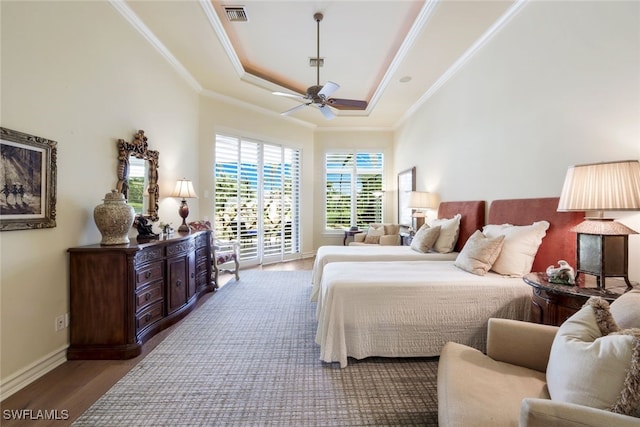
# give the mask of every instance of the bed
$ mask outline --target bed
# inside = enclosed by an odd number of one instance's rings
[[[452,202],[440,202],[438,209],[437,218],[453,218],[457,213],[461,215],[459,234],[454,251],[449,253],[428,252],[424,253],[416,251],[407,246],[364,245],[360,246],[323,246],[318,249],[312,272],[312,286],[311,301],[317,301],[321,281],[324,269],[327,264],[337,262],[370,262],[393,261],[423,261],[427,260],[442,261],[448,261],[455,260],[459,251],[464,245],[467,240],[476,230],[481,229],[485,222],[485,201],[454,201]]]
[[[336,262],[325,265],[318,295],[316,341],[320,346],[320,359],[325,362],[338,362],[342,368],[347,366],[349,357],[360,359],[372,356],[393,357],[427,357],[439,355],[442,346],[449,341],[456,341],[484,351],[486,346],[486,326],[490,316],[528,321],[532,289],[524,283],[521,277],[512,277],[490,272],[483,276],[468,273],[455,266],[453,261],[386,261],[382,262]],[[550,223],[531,267],[531,271],[542,271],[560,259],[575,261],[575,234],[568,230],[583,220],[584,212],[557,213],[558,198],[502,200],[491,202],[487,224],[529,225],[544,219]]]

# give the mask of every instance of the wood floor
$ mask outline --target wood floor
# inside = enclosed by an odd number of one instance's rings
[[[144,344],[141,356],[132,359],[119,361],[109,360],[86,360],[68,361],[53,370],[23,389],[1,402],[2,416],[0,423],[3,427],[18,426],[68,426],[161,342],[179,323],[159,333]],[[256,267],[260,270],[312,270],[314,258]],[[38,417],[38,411],[48,411],[49,415],[53,414],[59,420],[23,420],[11,419],[11,410],[31,410],[30,418]],[[211,298],[215,298],[215,293],[209,293],[199,300],[199,305]],[[222,285],[233,276],[222,273],[219,280]]]

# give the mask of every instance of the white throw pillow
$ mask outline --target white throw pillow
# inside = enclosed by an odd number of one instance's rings
[[[461,214],[456,214],[452,219],[436,219],[432,221],[431,226],[432,227],[440,226],[440,233],[434,245],[434,249],[438,252],[443,253],[449,253],[453,251],[455,247],[458,238]]]
[[[454,265],[461,269],[474,274],[483,276],[488,272],[500,253],[504,240],[504,236],[499,236],[491,238],[486,237],[480,230],[476,230],[468,239],[454,263]]]
[[[413,250],[424,253],[428,252],[434,245],[439,235],[441,230],[440,226],[430,227],[425,224],[418,231],[413,238],[410,246]]]
[[[601,297],[591,297],[585,306],[562,324],[553,341],[546,373],[547,385],[552,400],[572,403],[634,416],[640,416],[640,329],[619,330],[609,311],[609,304]]]
[[[364,243],[371,244],[378,244],[381,236],[385,235],[384,229],[384,225],[380,225],[376,227],[372,226],[369,227],[367,233],[365,237]]]
[[[501,235],[505,236],[502,249],[498,257],[492,267],[492,270],[500,274],[519,277],[531,272],[532,265],[537,252],[549,226],[549,222],[545,221],[539,221],[527,226],[516,226],[508,224],[496,225],[487,225],[483,227],[483,231],[484,235],[491,238]]]

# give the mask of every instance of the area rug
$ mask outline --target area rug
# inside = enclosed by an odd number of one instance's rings
[[[186,318],[170,335],[72,424],[76,426],[359,426],[371,425],[400,426],[406,425],[437,426],[436,384],[437,360],[429,358],[411,359],[369,358],[359,361],[350,358],[348,368],[340,369],[338,365],[319,361],[319,347],[315,343],[315,303],[310,303],[311,280],[309,271],[243,271],[239,281],[231,281]]]

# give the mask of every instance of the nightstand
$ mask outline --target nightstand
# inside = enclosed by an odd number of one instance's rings
[[[401,241],[401,245],[406,246],[410,246],[412,242],[414,235],[408,232],[400,232]]]
[[[358,230],[360,229],[355,230],[349,229],[344,230],[343,246],[347,246],[346,245],[347,238],[352,237],[356,234],[363,232],[363,230]]]
[[[548,280],[546,273],[529,273],[523,277],[524,282],[533,287],[532,294],[531,321],[538,323],[558,326],[581,308],[591,296],[599,296],[611,302],[630,289],[623,280],[609,278],[606,289],[596,288],[596,279],[592,276],[579,275],[575,286],[551,283]],[[633,289],[638,289],[637,285]]]

